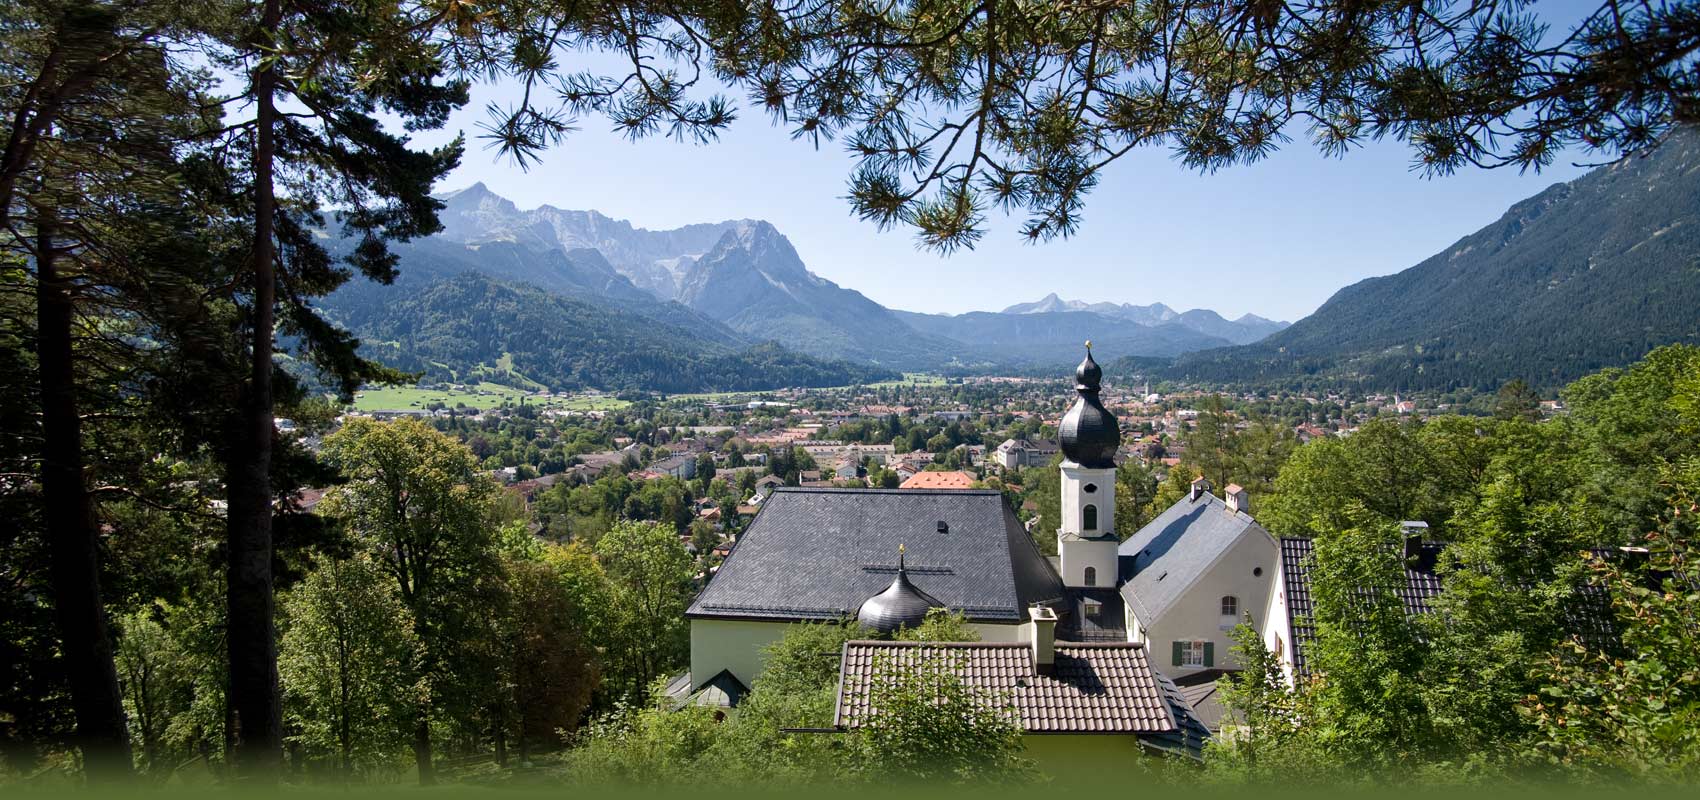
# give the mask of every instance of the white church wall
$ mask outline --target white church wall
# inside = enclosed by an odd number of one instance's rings
[[[1008,643],[1020,641],[1020,626],[1015,624],[1004,624],[975,622],[969,623],[969,627],[976,631],[984,642]]]
[[[1061,474],[1060,489],[1059,574],[1067,586],[1114,586],[1117,579],[1118,565],[1117,544],[1113,539],[1098,541],[1075,538],[1079,536],[1096,537],[1107,536],[1113,532],[1115,523],[1115,469],[1086,468],[1066,462],[1060,468]],[[1090,529],[1084,525],[1087,505],[1095,509],[1096,526]],[[1094,580],[1086,581],[1086,570],[1092,568]],[[1084,491],[1087,486],[1093,487],[1093,492]]]
[[[763,667],[765,647],[783,637],[787,623],[712,619],[691,619],[691,658],[690,667],[692,680],[699,683],[706,681],[724,669],[730,670],[746,687],[750,686]]]
[[[782,638],[788,625],[795,623],[735,620],[691,619],[691,639],[690,671],[693,681],[700,684],[723,670],[729,670],[748,688],[765,665],[764,649],[770,644]],[[1019,625],[972,621],[969,625],[986,642],[1019,642]]]

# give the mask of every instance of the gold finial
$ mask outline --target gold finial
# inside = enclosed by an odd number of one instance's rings
[[[905,546],[901,543],[900,542],[899,549],[899,554],[902,555],[905,551]]]
[[[1085,341],[1085,346],[1088,351],[1089,351],[1092,345],[1092,343],[1089,339]]]

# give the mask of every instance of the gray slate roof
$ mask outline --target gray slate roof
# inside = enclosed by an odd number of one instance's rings
[[[1120,593],[1115,587],[1069,587],[1066,591],[1066,608],[1059,611],[1059,621],[1055,636],[1060,640],[1074,642],[1124,642],[1128,640],[1125,624],[1125,603]],[[1084,603],[1089,600],[1095,601],[1101,604],[1100,614],[1096,620],[1086,616]]]
[[[1184,496],[1119,546],[1120,578],[1124,583],[1122,592],[1138,618],[1147,621],[1160,617],[1190,588],[1194,581],[1250,528],[1266,537],[1271,536],[1247,513],[1229,510],[1225,501],[1206,491],[1196,500]]]
[[[1139,735],[1166,749],[1189,749],[1189,744],[1200,746],[1208,734],[1176,687],[1153,668],[1141,643],[1056,644],[1054,674],[1042,675],[1034,667],[1031,646],[1024,643],[947,643],[852,641],[845,644],[841,657],[840,688],[834,724],[851,729],[866,724],[878,711],[870,706],[870,689],[882,668],[909,666],[929,657],[951,658],[954,671],[972,687],[988,693],[995,702],[1007,702],[1019,714],[1024,730],[1030,733],[1118,733]]]
[[[899,544],[906,546],[908,578],[916,587],[972,620],[1013,623],[1025,622],[1029,605],[1054,602],[1065,594],[1058,574],[1040,553],[1000,493],[992,490],[904,490],[780,488],[766,501],[720,569],[687,610],[687,617],[774,620],[826,620],[852,616],[865,600],[889,587],[896,573]],[[940,520],[948,525],[945,533],[937,531]]]

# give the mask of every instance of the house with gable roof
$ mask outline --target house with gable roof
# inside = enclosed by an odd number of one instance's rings
[[[1200,540],[1220,533],[1221,519],[1200,527],[1201,511],[1238,518],[1199,496],[1144,539],[1152,553],[1123,555],[1115,520],[1116,458],[1121,441],[1119,424],[1099,399],[1102,371],[1089,350],[1075,373],[1077,399],[1058,424],[1061,495],[1056,557],[1044,557],[1002,493],[992,490],[775,488],[721,566],[687,609],[691,630],[690,672],[672,683],[681,699],[733,697],[761,673],[765,649],[794,622],[856,620],[879,636],[920,625],[929,611],[939,607],[962,614],[982,642],[927,645],[950,655],[968,683],[1006,696],[1020,712],[1030,740],[1104,756],[1153,749],[1196,755],[1208,731],[1165,671],[1172,668],[1170,635],[1193,639],[1215,630],[1194,632],[1184,608],[1197,591],[1216,591],[1210,580],[1216,551]],[[852,641],[841,656],[840,728],[864,725],[872,712],[862,691],[873,680],[874,654],[915,653],[910,644]],[[1168,570],[1175,580],[1142,578],[1142,569]],[[1159,599],[1178,586],[1178,597]]]
[[[1127,629],[1130,640],[1150,643],[1170,676],[1237,666],[1230,653],[1232,628],[1249,619],[1259,629],[1267,618],[1271,584],[1275,581],[1277,547],[1274,538],[1251,516],[1246,490],[1231,483],[1221,498],[1212,493],[1208,480],[1194,480],[1187,494],[1119,545],[1121,593],[1127,607]]]

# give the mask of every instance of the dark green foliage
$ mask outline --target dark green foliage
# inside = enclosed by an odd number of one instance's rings
[[[1293,687],[1245,675],[1227,695],[1253,725],[1247,737],[1221,742],[1210,763],[1225,774],[1256,779],[1380,780],[1418,775],[1449,782],[1556,768],[1567,775],[1692,782],[1696,762],[1692,540],[1700,458],[1700,350],[1669,345],[1628,368],[1587,376],[1564,391],[1573,413],[1548,420],[1436,417],[1419,424],[1374,422],[1346,438],[1307,443],[1283,468],[1262,521],[1278,534],[1315,536],[1310,578],[1317,637],[1305,650],[1310,675]],[[1413,516],[1430,521],[1428,554],[1444,589],[1414,615],[1392,589],[1405,581],[1396,522]]]
[[[1496,396],[1495,417],[1504,420],[1520,419],[1527,421],[1536,421],[1540,418],[1539,397],[1523,379],[1514,379],[1501,386]]]

